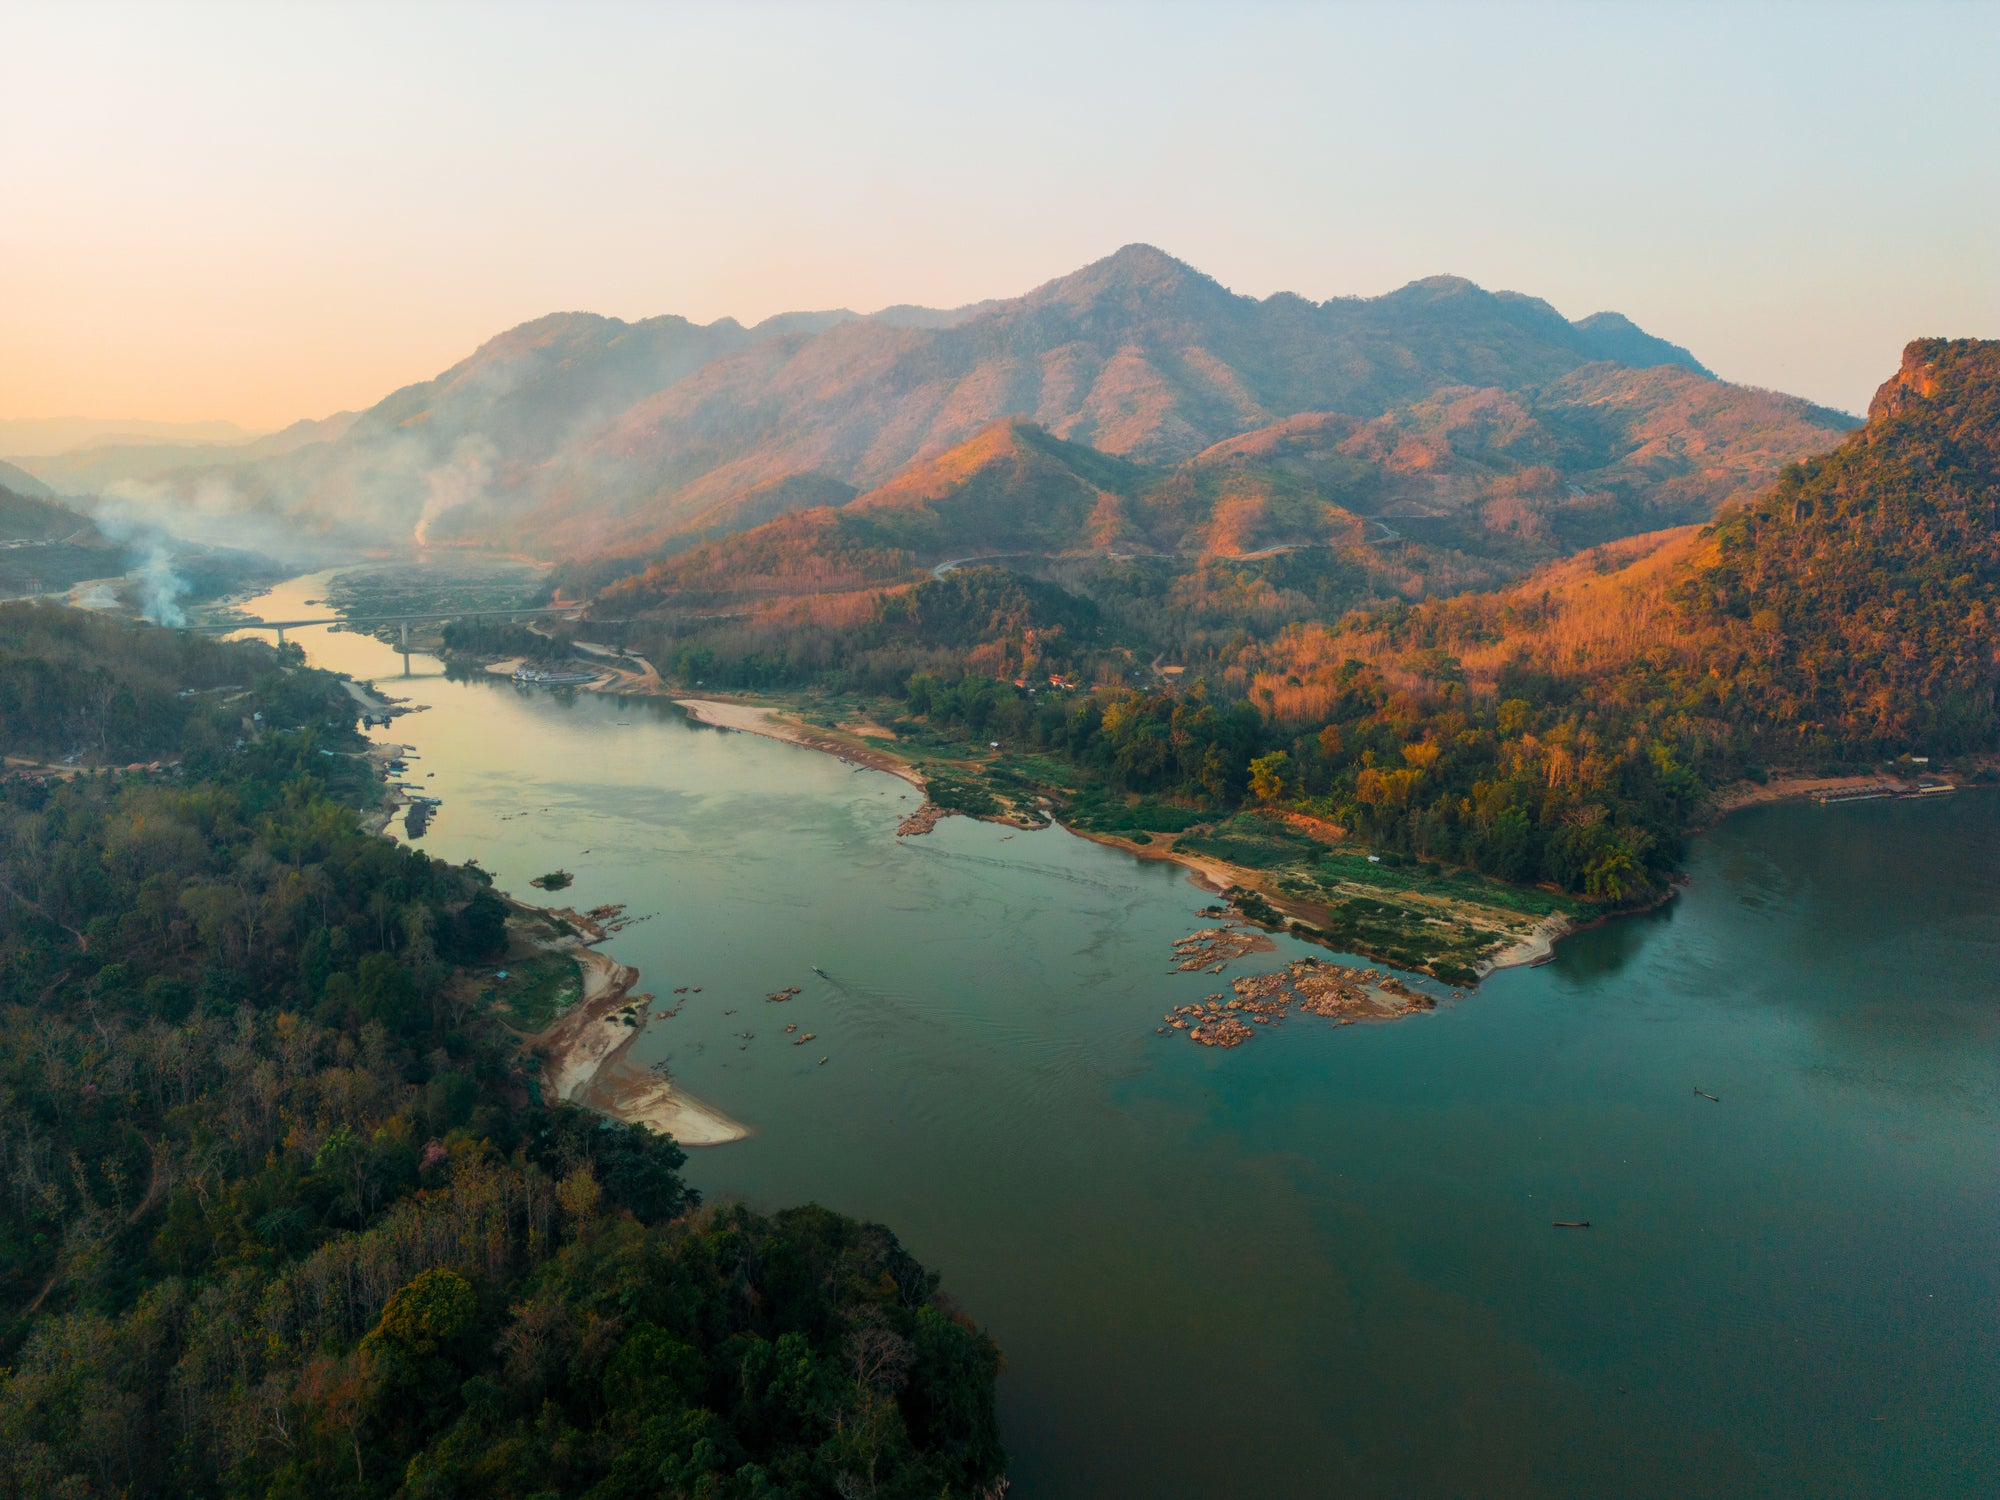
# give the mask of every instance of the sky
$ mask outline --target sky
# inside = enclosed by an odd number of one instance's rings
[[[1860,411],[1912,336],[2000,336],[2000,132],[1991,117],[2000,5],[1032,5],[191,4],[0,1],[0,419],[69,416],[232,421],[261,429],[365,405],[448,366],[500,330],[554,310],[753,321],[784,309],[962,303],[1018,294],[1136,240],[1153,243],[1245,294],[1372,295],[1438,272],[1544,297],[1571,318],[1611,307],[1693,351],[1721,376]]]

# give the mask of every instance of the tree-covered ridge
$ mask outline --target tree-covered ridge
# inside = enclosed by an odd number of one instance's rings
[[[352,724],[352,704],[336,682],[322,674],[296,672],[299,654],[162,629],[138,628],[104,614],[33,602],[0,603],[0,754],[31,758],[75,756],[86,763],[125,762],[179,753],[212,756],[256,726],[251,717],[269,707],[273,722],[307,725]]]
[[[1876,397],[1869,426],[1831,454],[1789,468],[1766,493],[1703,530],[1638,542],[1559,567],[1502,594],[1443,601],[1359,622],[1308,650],[1294,647],[1288,669],[1356,654],[1405,676],[1446,657],[1478,684],[1492,684],[1501,670],[1542,675],[1634,712],[1677,714],[1703,749],[1735,765],[1844,763],[1912,750],[1947,754],[1993,750],[2000,571],[2000,344],[1924,340],[1909,347],[1902,372]]]
[[[1674,523],[1709,519],[1722,505],[1757,494],[1788,460],[1830,445],[1851,421],[1768,393],[1736,391],[1676,365],[1643,370],[1592,364],[1536,390],[1451,386],[1372,418],[1313,410],[1240,433],[1169,466],[1132,463],[1011,416],[914,463],[869,492],[640,564],[627,555],[570,563],[563,584],[598,593],[603,614],[712,612],[783,597],[906,586],[941,561],[978,557],[1081,561],[1146,556],[1178,571],[1292,549],[1329,550],[1370,585],[1341,599],[1341,607],[1491,586],[1576,549]]]
[[[1994,750],[2000,655],[2000,343],[1925,339],[1907,347],[1901,372],[1876,396],[1867,430],[1832,454],[1792,468],[1762,500],[1727,516],[1713,529],[1718,556],[1686,582],[1677,600],[1692,626],[1733,634],[1745,647],[1738,676],[1749,678],[1741,712],[1774,751],[1794,734],[1807,754],[1867,754],[1919,748],[1944,753]]]
[[[483,1495],[926,1496],[984,1493],[1002,1469],[991,1404],[998,1354],[886,1232],[813,1208],[776,1216],[697,1211],[670,1140],[538,1099],[534,1067],[461,971],[508,949],[508,910],[484,876],[365,833],[352,802],[373,793],[349,725],[323,727],[340,685],[257,646],[186,643],[164,632],[62,619],[36,624],[70,669],[116,677],[140,703],[181,706],[178,667],[213,668],[252,690],[229,708],[242,745],[190,709],[168,770],[0,780],[0,1464],[0,1495],[21,1496]]]

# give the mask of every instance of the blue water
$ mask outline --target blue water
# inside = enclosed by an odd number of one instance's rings
[[[952,820],[920,840],[892,836],[908,787],[769,740],[690,727],[662,703],[447,681],[365,639],[302,630],[308,653],[431,706],[387,733],[417,746],[443,807],[424,844],[445,858],[477,857],[511,891],[558,864],[576,873],[572,903],[626,902],[640,921],[608,945],[655,992],[704,987],[638,1043],[692,1092],[754,1128],[750,1141],[692,1154],[690,1176],[709,1194],[772,1208],[809,1199],[889,1223],[1006,1350],[1003,1415],[1018,1500],[1092,1496],[1987,1496],[2000,1483],[2000,796],[1744,811],[1695,843],[1686,891],[1665,910],[1572,936],[1549,967],[1504,973],[1428,1016],[1344,1029],[1298,1017],[1225,1054],[1154,1034],[1162,1012],[1225,981],[1166,971],[1205,898],[1181,874],[1068,836]],[[1283,940],[1229,971],[1254,973],[1309,950]]]

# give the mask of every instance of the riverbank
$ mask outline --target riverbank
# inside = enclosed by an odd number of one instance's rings
[[[1554,943],[1577,929],[1575,924],[1563,913],[1554,913],[1537,924],[1516,943],[1496,954],[1482,965],[1480,977],[1499,970],[1518,967],[1533,967],[1549,961],[1554,957]]]
[[[576,961],[582,972],[582,995],[539,1032],[525,1034],[528,1044],[541,1057],[544,1091],[553,1099],[575,1102],[625,1122],[645,1125],[671,1136],[684,1147],[721,1145],[748,1137],[750,1129],[675,1086],[668,1078],[629,1065],[624,1056],[648,1024],[651,995],[632,993],[640,974],[590,945],[608,935],[586,917],[566,909],[542,909],[511,901],[515,914],[509,925],[515,938],[542,952],[563,952]],[[532,931],[535,925],[549,926],[549,934]],[[570,930],[565,933],[552,927],[557,920]]]
[[[697,721],[710,726],[761,735],[814,750],[899,777],[921,791],[927,786],[923,777],[906,759],[857,733],[818,728],[784,716],[780,707],[721,698],[678,696],[671,700]]]
[[[508,897],[509,963],[532,954],[562,953],[577,962],[582,976],[581,996],[541,1030],[521,1033],[541,1060],[543,1091],[552,1099],[575,1102],[622,1121],[648,1126],[672,1137],[684,1147],[720,1145],[747,1138],[750,1129],[675,1086],[668,1078],[630,1067],[623,1057],[647,1025],[649,995],[632,993],[640,974],[591,946],[609,936],[607,929],[575,910],[534,906]],[[363,827],[380,836],[408,799],[389,782],[388,765],[410,753],[407,745],[384,742],[371,745],[364,755],[376,772],[381,795],[377,806],[362,813]],[[461,981],[477,989],[469,973]]]
[[[1898,794],[1905,788],[1900,780],[1876,773],[1810,777],[1779,777],[1763,782],[1741,781],[1719,789],[1712,798],[1716,818],[1746,807],[1829,795],[1849,795],[1879,791],[1886,795]]]

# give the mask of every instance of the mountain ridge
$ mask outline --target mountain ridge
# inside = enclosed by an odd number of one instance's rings
[[[1614,357],[1613,368],[1679,368],[1727,393],[1688,353],[1611,313],[1571,323],[1540,298],[1486,291],[1459,277],[1430,277],[1375,298],[1244,297],[1153,246],[1133,245],[1023,294],[950,311],[896,307],[860,317],[844,310],[779,315],[748,328],[727,318],[704,326],[669,314],[632,323],[585,313],[555,313],[499,334],[440,375],[389,394],[330,440],[224,470],[176,475],[160,489],[169,500],[225,485],[237,505],[270,511],[327,534],[374,544],[402,537],[514,548],[554,557],[667,550],[724,516],[765,514],[740,497],[798,474],[817,474],[863,494],[1011,415],[1128,461],[1171,466],[1220,441],[1309,410],[1374,418],[1452,387],[1528,391]],[[1840,416],[1794,402],[1784,456],[1799,456],[1803,429],[1838,427]]]

